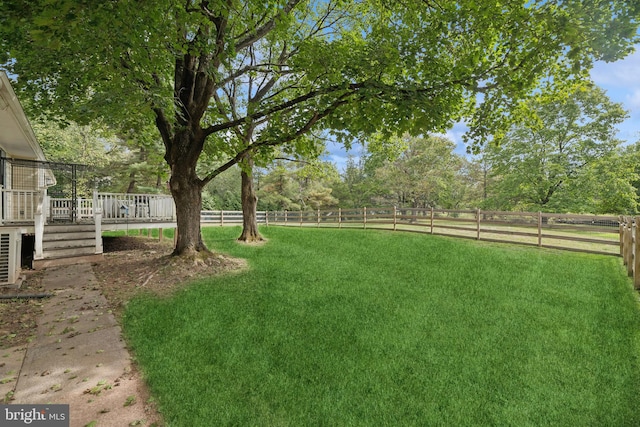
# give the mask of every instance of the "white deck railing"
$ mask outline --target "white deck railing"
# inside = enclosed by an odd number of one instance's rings
[[[76,199],[75,210],[73,204],[73,199],[69,198],[49,198],[47,217],[50,221],[61,220],[69,220],[73,218],[72,215],[75,211],[75,220],[85,220],[94,218],[93,209],[93,200],[89,199],[79,198]]]
[[[175,209],[175,205],[172,197],[168,195],[138,194],[117,193],[97,193],[94,196],[94,201],[101,210],[103,220],[122,219],[122,220],[135,219],[164,220],[175,220],[176,216]]]
[[[43,192],[35,190],[24,190],[2,189],[2,205],[3,209],[2,224],[9,223],[31,222],[34,221],[39,198],[42,196]]]
[[[4,189],[0,187],[3,216],[0,220],[0,224],[17,223],[31,223],[35,221],[39,202],[41,204],[40,213],[45,221],[50,222],[61,220],[94,220],[97,206],[102,215],[102,220],[109,221],[129,220],[172,221],[176,218],[174,201],[171,195],[114,193],[95,193],[93,198],[76,198],[74,207],[73,199],[67,198],[53,198],[46,196],[44,191],[30,190],[16,190]]]
[[[46,190],[25,190],[5,189],[0,186],[0,199],[1,207],[0,225],[11,224],[33,224],[35,237],[34,248],[34,259],[39,260],[44,256],[43,244],[44,228],[46,223],[58,221],[93,221],[95,225],[96,254],[102,253],[102,222],[108,222],[113,223],[134,221],[139,222],[149,222],[176,221],[175,205],[172,197],[168,195],[147,194],[103,193],[94,192],[93,198],[52,198],[46,195]]]

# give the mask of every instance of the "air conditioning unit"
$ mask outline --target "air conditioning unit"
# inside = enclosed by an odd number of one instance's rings
[[[21,234],[19,229],[7,228],[2,228],[0,231],[0,285],[14,285],[20,278],[21,266],[21,262],[20,258],[21,254]]]

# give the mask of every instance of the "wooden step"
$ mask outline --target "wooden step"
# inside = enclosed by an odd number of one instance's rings
[[[69,239],[59,240],[43,241],[43,250],[49,250],[64,249],[78,247],[95,247],[95,238],[88,239],[84,238],[85,239]]]
[[[43,268],[54,265],[66,265],[85,262],[95,262],[102,259],[102,254],[96,254],[95,225],[91,224],[56,224],[44,226],[43,245],[43,259],[35,260],[32,265],[37,269]]]
[[[43,237],[43,241],[50,241],[73,240],[90,240],[95,238],[95,231],[85,232],[87,231],[69,232],[62,232],[48,233],[45,229],[45,233]]]
[[[50,258],[60,258],[89,255],[95,254],[95,244],[88,246],[73,247],[63,248],[56,248],[48,249],[43,251],[43,255],[45,259]]]
[[[33,267],[36,270],[40,270],[51,267],[84,263],[91,263],[100,262],[103,258],[103,254],[92,254],[94,255],[89,255],[61,258],[34,260]]]
[[[95,224],[76,224],[78,225],[70,224],[63,224],[61,225],[45,225],[44,229],[45,235],[48,233],[56,233],[79,232],[95,232]]]

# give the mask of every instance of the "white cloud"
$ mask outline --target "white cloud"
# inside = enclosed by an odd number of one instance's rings
[[[640,88],[637,88],[631,93],[626,96],[625,105],[626,105],[633,110],[639,110],[640,108]]]
[[[635,52],[623,59],[612,63],[606,63],[602,62],[596,63],[591,73],[591,76],[595,83],[606,91],[609,98],[616,102],[622,103],[624,108],[628,110],[630,114],[630,118],[620,125],[618,136],[622,140],[630,142],[636,141],[640,133],[640,45],[637,45]]]
[[[349,150],[346,150],[343,145],[334,141],[329,141],[326,145],[326,153],[321,157],[325,160],[335,164],[339,172],[343,172],[346,167],[347,162],[350,156],[351,157],[357,160],[362,155],[363,151],[362,147],[357,144]]]
[[[610,63],[600,62],[596,63],[591,73],[591,76],[595,83],[603,87],[618,88],[625,89],[640,88],[640,45],[635,52],[619,61]]]

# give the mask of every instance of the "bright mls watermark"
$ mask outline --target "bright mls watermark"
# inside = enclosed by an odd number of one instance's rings
[[[0,405],[0,426],[5,427],[24,426],[47,427],[69,427],[69,405],[65,404],[59,404],[45,405],[41,404],[35,405],[30,405],[26,404],[16,405]]]

